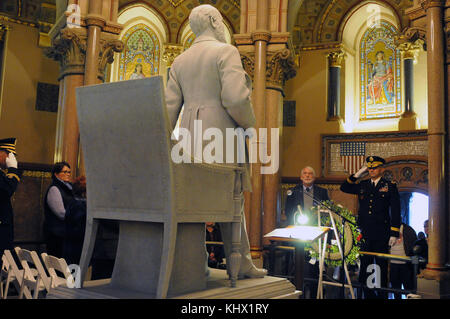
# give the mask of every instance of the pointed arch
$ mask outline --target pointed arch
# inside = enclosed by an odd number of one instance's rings
[[[164,19],[154,10],[142,2],[137,4],[132,4],[120,10],[118,18],[118,23],[125,25],[119,37],[124,44],[124,51],[115,55],[114,62],[111,67],[111,81],[119,81],[164,74],[162,69],[163,65],[161,57],[164,43],[166,43],[169,35],[168,29]]]

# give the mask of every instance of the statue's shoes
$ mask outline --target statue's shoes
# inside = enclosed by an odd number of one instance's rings
[[[262,278],[267,275],[267,270],[265,269],[261,269],[254,267],[248,271],[244,273],[239,273],[238,275],[238,279],[251,278]]]

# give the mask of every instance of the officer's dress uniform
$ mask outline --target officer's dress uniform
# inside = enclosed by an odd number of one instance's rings
[[[20,180],[20,175],[18,169],[13,167],[10,167],[6,169],[0,169],[0,256],[2,256],[5,249],[13,249],[13,240],[14,236],[13,231],[13,211],[11,202],[11,198],[16,190]],[[8,139],[0,141],[0,148],[15,153],[15,139]]]
[[[341,186],[341,191],[352,194],[358,195],[359,203],[357,222],[363,237],[363,241],[360,250],[365,251],[383,253],[389,253],[389,247],[388,243],[391,236],[398,237],[401,223],[400,212],[400,200],[397,185],[381,177],[375,187],[370,179],[358,182],[352,174]],[[368,265],[373,264],[373,256],[362,255],[359,281],[364,285],[367,285],[366,279],[373,271],[366,273]],[[381,274],[381,287],[387,287],[387,259],[375,258],[376,264],[380,266]],[[365,290],[366,297],[375,297],[374,290]],[[386,293],[382,293],[377,296],[386,297]]]

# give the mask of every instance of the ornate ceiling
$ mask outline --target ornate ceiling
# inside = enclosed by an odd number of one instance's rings
[[[307,46],[316,43],[334,42],[338,40],[339,34],[339,26],[344,20],[347,12],[364,1],[358,0],[289,0],[302,2],[292,31],[293,44],[297,47]],[[119,0],[119,6],[120,10],[131,4],[143,3],[157,11],[164,20],[170,33],[170,42],[176,42],[181,29],[188,19],[189,13],[195,6],[202,4],[211,4],[220,10],[234,33],[239,33],[240,17],[240,0],[143,0],[139,1],[133,0]],[[0,23],[6,20],[38,27],[40,32],[48,32],[54,22],[56,9],[55,0],[0,0]],[[392,8],[400,18],[402,29],[407,25],[407,19],[403,14],[405,9],[413,6],[413,0],[384,0],[376,2]]]
[[[47,32],[55,22],[56,10],[55,0],[0,0],[0,21],[10,21],[37,27],[39,28],[40,32]]]
[[[338,40],[339,27],[350,10],[359,4],[366,3],[369,1],[353,0],[315,0],[313,1],[304,1],[297,16],[297,20],[293,30],[293,41],[296,46],[303,46],[315,43],[333,42]],[[413,5],[413,0],[385,0],[373,2],[391,7],[399,17],[403,28],[407,25],[407,19],[404,15],[404,10]]]
[[[240,16],[240,0],[144,0],[140,1],[130,0],[119,0],[119,11],[130,4],[143,3],[154,9],[165,19],[167,26],[170,31],[170,42],[176,42],[178,36],[181,28],[188,19],[190,11],[195,7],[201,4],[210,4],[216,7],[223,15],[231,28],[233,33],[239,32]]]

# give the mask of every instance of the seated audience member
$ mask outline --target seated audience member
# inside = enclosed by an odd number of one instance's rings
[[[83,246],[86,223],[86,178],[82,176],[76,179],[73,184],[73,190],[74,198],[68,205],[65,216],[65,229],[64,252],[63,256],[67,263],[68,264],[79,264],[80,259]]]
[[[414,288],[414,270],[413,265],[409,262],[392,259],[390,261],[390,269],[389,276],[392,288],[397,289],[401,289],[403,284],[403,289],[410,290]],[[417,238],[415,230],[407,224],[402,223],[400,227],[399,237],[394,244],[390,248],[390,252],[392,255],[405,256],[412,256],[414,244],[416,242]],[[401,299],[401,293],[394,293],[395,299]]]
[[[211,244],[207,244],[208,260],[208,267],[215,268],[223,268],[222,264],[224,256],[224,250],[223,245]],[[220,232],[219,225],[211,222],[207,222],[206,225],[206,241],[215,242],[222,242],[221,234]]]
[[[52,184],[50,185],[44,198],[44,212],[45,216],[44,225],[44,234],[46,245],[47,254],[62,258],[65,233],[65,225],[64,220],[67,206],[73,198],[71,179],[71,172],[70,165],[66,162],[62,161],[54,164],[52,171]]]

